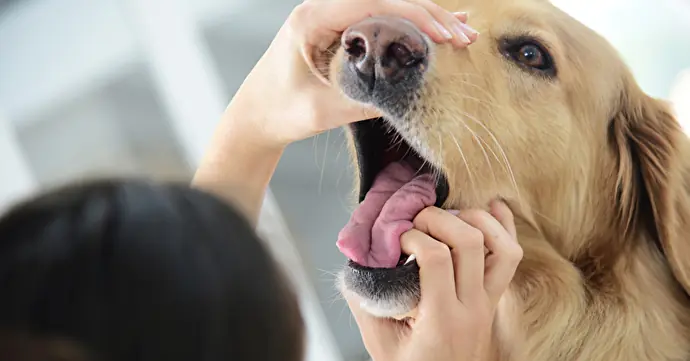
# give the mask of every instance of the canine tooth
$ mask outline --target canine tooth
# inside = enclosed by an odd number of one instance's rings
[[[417,257],[413,254],[409,256],[407,260],[406,260],[404,264],[406,265],[407,264],[415,260],[416,258]]]

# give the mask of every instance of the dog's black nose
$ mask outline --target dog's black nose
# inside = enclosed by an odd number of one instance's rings
[[[420,72],[426,63],[428,52],[428,46],[422,33],[411,23],[403,19],[390,17],[372,17],[354,25],[345,31],[342,37],[342,43],[347,55],[345,59],[363,82],[373,89],[375,82],[381,80],[391,85],[404,78],[407,72]]]

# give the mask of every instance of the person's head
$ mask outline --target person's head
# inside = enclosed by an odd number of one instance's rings
[[[297,299],[273,259],[244,218],[224,202],[200,191],[179,185],[156,185],[141,181],[100,181],[58,189],[16,206],[0,219],[0,360],[87,360],[91,361],[178,360],[212,361],[231,360],[300,360],[303,353],[303,324]]]

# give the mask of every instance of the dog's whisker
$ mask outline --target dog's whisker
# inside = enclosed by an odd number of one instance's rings
[[[472,194],[477,194],[476,187],[472,173],[468,163],[461,146],[455,136],[451,135],[451,139],[453,140],[457,147],[459,153],[461,157],[462,158],[470,180],[470,182],[472,189]]]
[[[337,162],[339,161],[343,153],[344,148],[346,151],[346,144],[347,140],[343,138],[341,138],[341,140],[337,148],[338,150],[335,156],[334,161]]]
[[[321,276],[330,276],[334,278],[337,278],[338,274],[337,271],[331,271],[323,269],[317,268],[317,271],[321,272]]]
[[[498,184],[498,180],[490,160],[483,144],[482,145],[483,141],[479,135],[475,132],[461,119],[460,124],[468,131],[469,131],[473,138],[477,143],[491,172],[494,182],[494,184]]]
[[[461,119],[460,121],[464,123],[463,125],[470,130],[470,132],[480,140],[492,155],[495,160],[501,165],[502,161],[498,156],[491,146],[481,137],[476,134],[476,132],[473,132],[465,122]],[[488,129],[480,122],[475,118],[470,116],[469,114],[462,112],[461,113],[461,114],[474,122],[479,124],[484,130],[488,132]]]
[[[329,131],[327,132],[326,133],[326,141],[325,148],[321,165],[320,174],[320,179],[318,189],[318,194],[322,194],[324,176],[325,174],[326,162],[328,155],[329,146],[330,140],[330,131]]]
[[[491,111],[494,109],[492,108],[497,108],[497,106],[495,106],[493,102],[489,102],[464,94],[460,96],[461,100],[469,100],[474,102],[482,106],[486,109]]]
[[[449,76],[456,77],[460,76],[463,77],[475,77],[479,79],[480,79],[484,78],[479,74],[467,72],[457,72],[449,74]]]
[[[486,80],[478,74],[466,73],[453,73],[448,75],[448,77],[458,81],[461,84],[470,86],[482,92],[483,95],[487,96],[490,100],[495,101],[496,99],[493,94],[492,94],[483,87],[479,86],[479,85],[465,79],[457,79],[457,77],[468,76],[473,76],[481,80]],[[496,106],[500,106],[500,104],[495,104]]]
[[[348,172],[352,173],[352,170],[347,167],[341,167],[335,183],[335,188],[339,187],[343,178],[346,174]],[[346,139],[341,137],[341,142],[338,148],[338,153],[336,154],[335,161],[337,163],[342,155],[344,148],[346,151]],[[345,211],[349,213],[350,210],[348,208],[345,204],[342,204],[343,200],[339,198],[341,202],[341,205]]]
[[[554,226],[558,229],[560,229],[561,228],[559,224],[556,221],[540,212],[535,209],[532,209],[532,212],[536,215],[552,224]]]
[[[519,200],[521,197],[516,178],[513,171],[512,167],[504,150],[500,143],[493,133],[480,121],[474,117],[469,114],[463,112],[464,116],[473,121],[484,129],[491,138],[500,152],[503,159],[503,164],[505,165],[505,169],[508,173],[513,187],[516,192],[516,195]]]
[[[441,173],[442,173],[441,169],[437,167],[432,167],[433,171],[432,170],[432,174],[435,179],[439,179],[442,175]],[[443,143],[442,139],[444,138],[442,136],[439,132],[438,137],[439,145],[439,149],[444,149],[443,147]],[[439,163],[443,165],[443,161],[442,159],[438,159]],[[426,163],[426,158],[425,161]]]
[[[502,108],[502,106],[495,97],[494,95],[490,94],[487,90],[476,84],[469,82],[461,82],[462,85],[466,85],[478,90],[482,92],[482,94],[488,98],[487,100],[483,100],[470,96],[465,93],[459,94],[463,99],[473,100],[487,107],[487,109],[498,108]]]

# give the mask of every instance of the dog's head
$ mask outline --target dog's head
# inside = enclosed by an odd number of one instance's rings
[[[540,232],[564,256],[576,261],[595,241],[615,248],[613,233],[622,241],[645,232],[660,243],[675,275],[686,290],[690,289],[690,257],[681,257],[682,253],[690,254],[690,242],[682,235],[680,224],[690,220],[685,209],[687,202],[681,153],[688,142],[664,104],[643,94],[616,52],[603,38],[544,0],[445,0],[437,2],[448,10],[470,12],[470,25],[481,33],[477,41],[465,50],[434,44],[412,24],[399,18],[369,18],[344,32],[341,45],[331,61],[329,77],[347,97],[376,107],[384,117],[350,125],[351,144],[358,169],[360,208],[341,235],[340,245],[351,260],[342,274],[341,287],[362,297],[364,307],[375,315],[390,316],[406,313],[418,303],[418,269],[393,243],[419,209],[434,204],[447,208],[485,207],[493,198],[507,199],[520,221]]]

